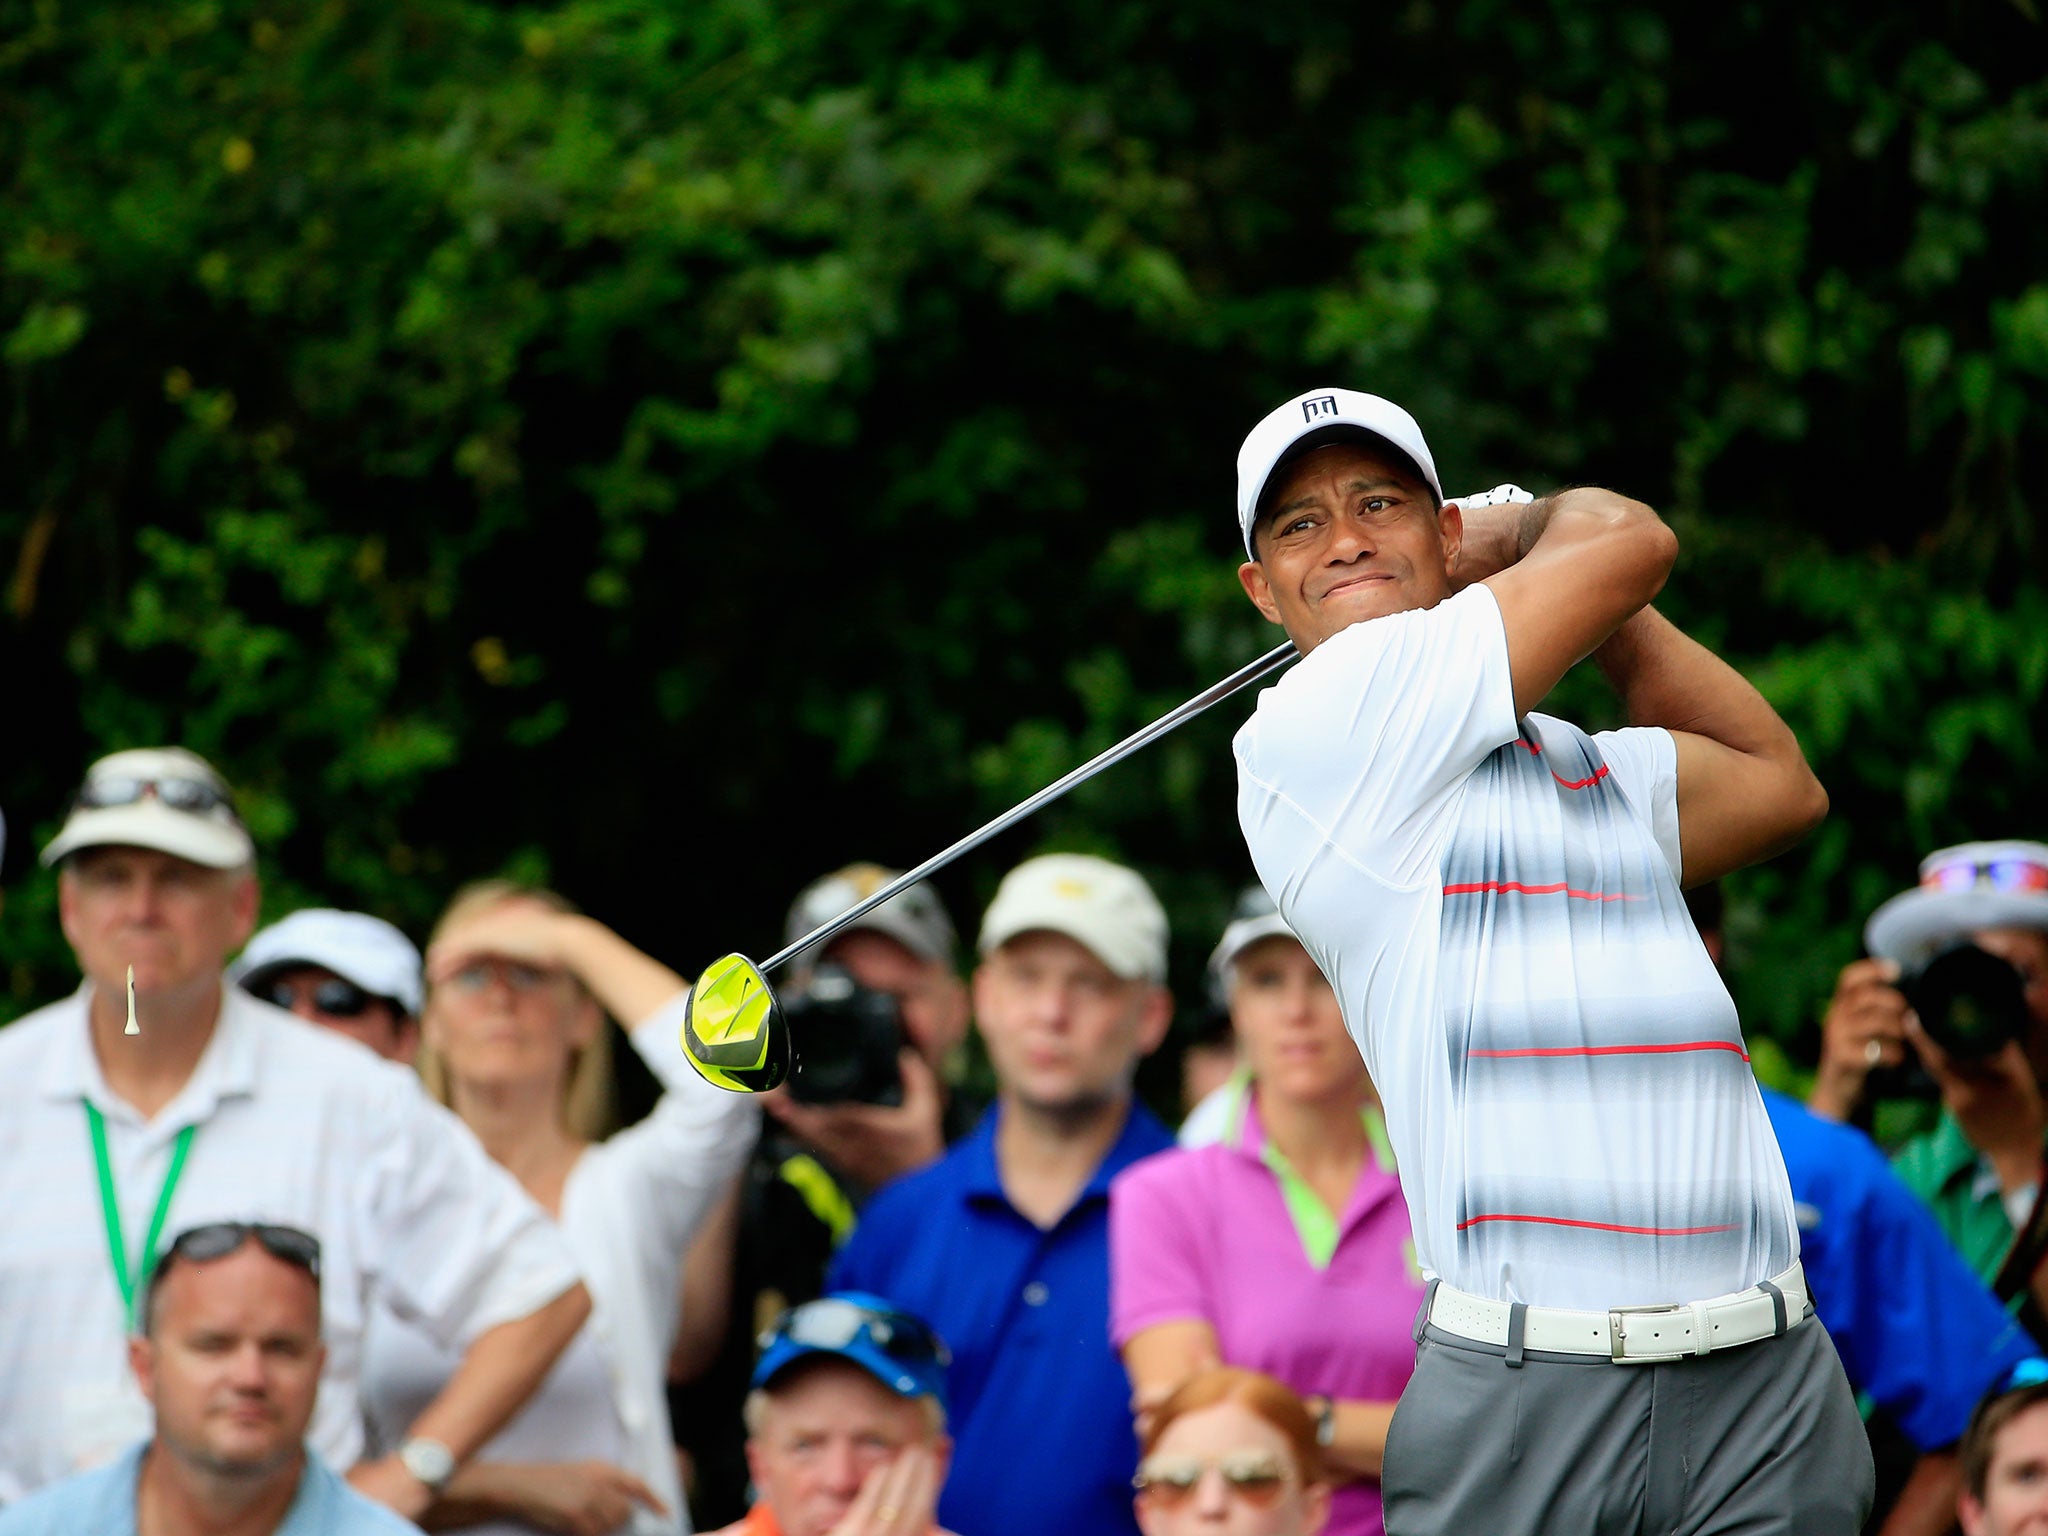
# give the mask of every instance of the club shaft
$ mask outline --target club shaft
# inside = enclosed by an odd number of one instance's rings
[[[758,967],[764,975],[851,925],[900,892],[909,888],[1114,764],[1217,703],[1281,668],[1299,655],[1291,641],[1275,648],[1071,771],[996,818],[895,879],[770,957]]]

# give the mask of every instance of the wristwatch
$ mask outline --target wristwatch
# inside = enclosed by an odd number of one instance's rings
[[[457,1460],[448,1446],[430,1438],[414,1436],[403,1441],[397,1450],[397,1458],[406,1471],[435,1494],[439,1494],[452,1478],[457,1468]]]
[[[1312,1400],[1316,1406],[1315,1427],[1315,1439],[1318,1447],[1327,1448],[1333,1444],[1335,1436],[1335,1401],[1327,1396],[1320,1396]]]

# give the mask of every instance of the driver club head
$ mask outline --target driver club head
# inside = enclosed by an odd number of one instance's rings
[[[788,1077],[793,1060],[789,1029],[777,999],[753,961],[734,953],[708,965],[694,982],[687,997],[681,1035],[682,1050],[698,1073],[713,1085],[733,1092],[762,1093],[777,1087]]]

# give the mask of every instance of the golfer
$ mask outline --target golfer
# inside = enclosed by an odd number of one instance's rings
[[[1729,997],[1690,922],[1680,889],[1781,851],[1820,821],[1827,802],[1789,729],[1741,676],[1650,609],[1677,554],[1674,536],[1650,508],[1605,490],[1573,489],[1530,503],[1489,495],[1446,505],[1429,449],[1410,414],[1375,396],[1324,388],[1283,404],[1253,429],[1237,458],[1243,588],[1304,654],[1237,736],[1240,818],[1260,879],[1331,982],[1381,1095],[1428,1294],[1417,1323],[1418,1363],[1389,1429],[1382,1490],[1392,1536],[1735,1532],[1852,1536],[1873,1495],[1867,1442],[1832,1343],[1813,1316],[1800,1269],[1794,1204]],[[1575,663],[1591,654],[1619,695],[1633,728],[1592,735],[1532,710]]]

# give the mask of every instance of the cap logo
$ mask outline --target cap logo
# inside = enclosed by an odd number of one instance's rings
[[[1054,889],[1056,893],[1068,899],[1079,900],[1086,899],[1090,892],[1090,887],[1084,882],[1071,879],[1060,879],[1055,882]]]
[[[1301,405],[1305,422],[1312,422],[1322,416],[1337,417],[1339,413],[1338,406],[1334,395],[1325,395],[1304,400]]]

